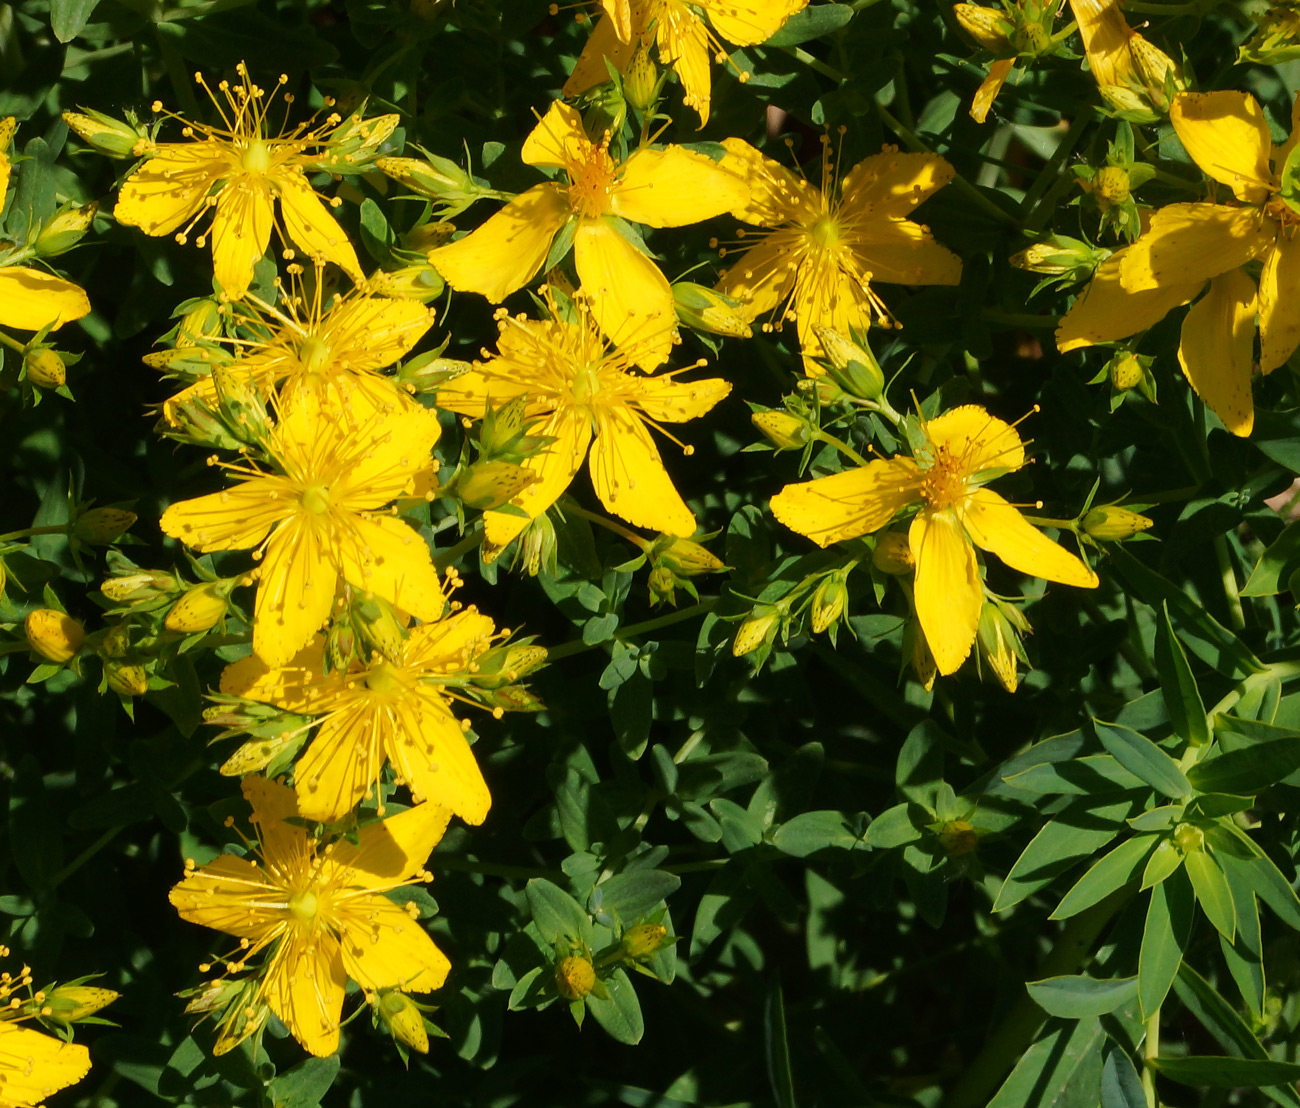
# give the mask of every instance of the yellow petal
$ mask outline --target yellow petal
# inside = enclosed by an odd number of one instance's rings
[[[251,183],[242,177],[224,187],[219,196],[211,232],[214,275],[225,293],[232,298],[243,297],[252,281],[254,266],[263,256],[269,241],[273,222],[273,202],[269,189],[261,182]]]
[[[1163,207],[1153,216],[1148,230],[1131,246],[1125,250],[1120,272],[1123,288],[1128,291],[1140,291],[1164,285],[1183,284],[1207,280],[1260,256],[1269,248],[1276,235],[1261,227],[1261,215],[1255,208],[1199,203],[1181,203]]]
[[[908,285],[958,285],[961,279],[962,265],[960,257],[939,244],[922,225],[905,219],[878,217],[846,237],[858,262],[869,280]]]
[[[683,422],[703,415],[731,392],[731,383],[721,379],[709,379],[686,383],[663,377],[650,377],[635,382],[634,404],[652,420],[664,422]]]
[[[473,656],[488,646],[495,632],[493,620],[471,606],[440,620],[422,624],[409,633],[402,656],[402,664],[407,667],[418,667],[422,666],[464,668]]]
[[[362,297],[344,300],[327,314],[322,329],[322,337],[340,367],[354,371],[377,370],[394,364],[412,348],[435,322],[435,312],[414,300],[399,300],[380,297]]]
[[[164,533],[196,549],[204,551],[248,549],[257,546],[273,527],[286,517],[287,484],[280,477],[250,479],[227,490],[174,504],[167,508],[159,522]]]
[[[342,473],[331,493],[331,501],[355,512],[367,509],[378,509],[404,492],[414,474],[429,464],[431,451],[440,434],[440,426],[435,411],[417,408],[390,415],[378,415],[357,431],[357,439],[364,447],[353,464]],[[315,430],[317,436],[323,438],[325,434],[318,423]]]
[[[991,489],[981,488],[968,494],[958,511],[967,533],[976,545],[994,554],[1010,567],[1028,575],[1078,587],[1093,588],[1099,584],[1096,574],[1077,557],[1050,539],[1026,521],[1019,511]]]
[[[1207,294],[1189,310],[1183,322],[1179,351],[1179,361],[1188,380],[1198,395],[1219,417],[1230,432],[1243,437],[1249,435],[1253,426],[1253,402],[1251,388],[1256,293],[1253,282],[1241,270],[1232,270],[1214,279]]]
[[[554,238],[571,215],[566,195],[558,186],[549,183],[534,187],[516,197],[481,226],[461,240],[431,251],[428,260],[454,289],[480,293],[496,304],[523,286],[542,268]]]
[[[397,904],[379,895],[354,901],[339,916],[345,928],[342,944],[343,961],[347,974],[366,990],[397,987],[409,992],[428,992],[442,987],[450,968],[450,961],[438,948],[420,923]]]
[[[383,820],[376,820],[360,828],[355,842],[337,842],[330,855],[330,863],[346,873],[344,884],[368,889],[394,887],[419,874],[446,830],[450,817],[449,811],[434,804],[424,803]]]
[[[960,462],[962,475],[971,476],[989,470],[1015,471],[1024,465],[1024,449],[1018,433],[1010,424],[989,414],[987,410],[977,405],[962,405],[924,423],[924,431],[934,450]]]
[[[1192,299],[1205,284],[1203,277],[1191,283],[1174,281],[1141,291],[1126,291],[1121,280],[1121,269],[1127,247],[1111,255],[1098,267],[1091,282],[1075,300],[1059,324],[1056,334],[1057,349],[1062,353],[1101,342],[1115,341],[1145,330],[1159,321],[1174,308]]]
[[[908,459],[895,458],[872,461],[863,467],[801,483],[787,485],[771,499],[771,511],[780,522],[824,547],[833,543],[873,532],[884,526],[902,509],[919,499],[919,480],[915,464]]]
[[[432,562],[428,543],[417,531],[401,520],[386,516],[376,516],[369,518],[358,517],[351,523],[352,541],[339,550],[339,565],[345,580],[356,588],[382,597],[400,609],[424,620],[436,620],[443,611],[445,597]]]
[[[267,940],[282,922],[274,910],[260,911],[251,907],[253,893],[274,893],[274,887],[266,879],[260,868],[248,859],[224,853],[208,864],[190,873],[169,892],[169,900],[184,920],[255,942]]]
[[[1126,78],[1139,79],[1132,57],[1129,42],[1132,32],[1119,8],[1119,0],[1069,0],[1094,80],[1100,86],[1116,85],[1123,86],[1127,84]]]
[[[368,697],[358,696],[336,707],[321,725],[318,734],[296,764],[294,773],[298,812],[304,818],[331,824],[349,814],[381,778],[385,762],[383,736],[392,721],[377,702]]]
[[[1300,282],[1300,237],[1279,234],[1272,250],[1266,255],[1260,279],[1259,296],[1260,365],[1263,372],[1268,373],[1284,364],[1300,344]]]
[[[317,636],[284,666],[270,667],[253,653],[225,667],[220,678],[220,692],[276,705],[292,711],[309,714],[319,710],[320,705],[334,696],[335,681],[326,679],[324,668],[325,642],[323,636]]]
[[[762,43],[775,34],[791,16],[802,10],[809,0],[702,0],[699,5],[707,14],[712,25],[720,37],[738,46],[746,46]]]
[[[633,29],[633,0],[600,0],[600,4],[606,15],[619,40],[625,43],[630,42]]]
[[[809,222],[815,220],[821,209],[820,191],[806,180],[762,153],[742,139],[729,137],[721,142],[727,153],[722,162],[723,166],[740,177],[749,187],[749,200],[731,211],[735,217],[749,223],[761,226],[776,227],[788,222]]]
[[[745,205],[750,189],[739,176],[705,155],[674,145],[660,150],[644,148],[633,153],[624,164],[621,175],[612,192],[610,210],[629,221],[655,227],[678,227],[711,218]]]
[[[331,935],[317,929],[309,941],[294,934],[285,938],[266,976],[266,998],[268,1005],[285,1024],[298,1042],[311,1054],[321,1057],[332,1055],[338,1051],[340,1018],[346,983],[346,976],[338,941]]]
[[[604,220],[584,220],[580,222],[574,241],[574,262],[584,292],[590,297],[591,313],[611,342],[624,349],[641,368],[651,372],[668,359],[676,329],[676,316],[670,284],[655,263],[639,251],[612,226]]]
[[[346,234],[316,194],[303,173],[291,168],[285,168],[274,176],[281,203],[281,210],[289,239],[310,258],[323,258],[341,267],[356,284],[365,280],[356,254]]]
[[[630,33],[626,39],[620,39],[618,24],[607,17],[602,17],[597,23],[562,90],[565,98],[571,98],[609,80],[606,60],[619,72],[623,72],[636,50],[636,45]]]
[[[496,408],[515,397],[530,392],[527,381],[509,376],[510,364],[500,365],[501,359],[494,360],[459,376],[437,390],[436,402],[439,407],[477,419],[483,418],[488,407]],[[499,367],[503,372],[494,372]]]
[[[0,1104],[22,1108],[33,1105],[43,1105],[50,1094],[80,1081],[90,1070],[90,1056],[87,1048],[79,1044],[68,1043],[49,1035],[6,1021],[0,1023]]]
[[[42,271],[20,267],[0,267],[0,325],[22,330],[36,331],[48,325],[57,327],[87,315],[92,307],[85,293],[78,285]]]
[[[991,62],[986,75],[976,92],[969,110],[970,116],[978,123],[984,123],[991,108],[1005,82],[1014,68],[1016,57],[1004,59],[998,59]]]
[[[450,810],[471,825],[482,824],[491,805],[489,790],[459,721],[435,690],[422,688],[418,694],[418,703],[400,712],[398,728],[388,731],[385,736],[389,759],[398,775],[419,799]]]
[[[710,110],[711,79],[709,66],[712,53],[707,29],[701,20],[682,3],[668,3],[658,7],[656,26],[656,40],[661,63],[675,70],[683,88],[685,105],[698,111],[702,128],[708,121]]]
[[[587,136],[581,115],[574,107],[556,99],[526,139],[521,152],[521,159],[528,165],[551,167],[564,167],[585,163],[597,154],[596,147]]]
[[[257,775],[247,775],[241,781],[241,791],[252,809],[251,819],[258,838],[258,847],[263,859],[266,872],[277,875],[305,875],[310,852],[306,830],[301,824],[295,791],[282,783]],[[270,906],[265,910],[279,919],[280,909]]]
[[[886,214],[894,216],[905,216],[932,194],[952,180],[955,173],[953,166],[939,155],[890,151],[871,156],[861,161],[844,177],[841,188],[843,203],[849,214]]]
[[[1262,205],[1274,180],[1270,168],[1272,144],[1269,127],[1260,104],[1248,93],[1225,90],[1205,93],[1179,93],[1173,99],[1169,115],[1178,137],[1194,161],[1211,178],[1230,187],[1240,201]]]
[[[538,480],[520,493],[512,502],[526,513],[525,517],[493,511],[484,514],[486,540],[493,547],[502,548],[522,531],[530,519],[542,514],[565,491],[585,459],[592,434],[591,420],[586,411],[562,408],[534,428],[533,434],[554,438],[554,442],[527,460],[527,468],[538,475]]]
[[[224,146],[215,141],[178,144],[161,144],[145,164],[127,178],[120,189],[113,216],[121,223],[138,227],[148,235],[159,236],[174,231],[200,211],[213,185],[234,166]]]
[[[811,376],[820,376],[826,371],[814,360],[824,356],[824,350],[817,334],[817,327],[828,327],[847,337],[854,332],[865,335],[871,326],[872,314],[867,292],[858,279],[842,270],[831,255],[812,254],[798,270],[790,306],[795,316],[800,343],[804,358],[804,372]]]
[[[731,262],[716,286],[718,292],[743,301],[742,316],[751,323],[782,305],[795,289],[801,270],[791,261],[791,251],[797,248],[798,231],[779,230],[766,235],[755,245]],[[813,290],[805,285],[800,287],[804,296],[811,295]]]
[[[254,651],[271,666],[283,666],[306,644],[329,617],[338,580],[338,571],[312,521],[303,515],[294,515],[278,528],[266,545],[256,601],[253,640]]]
[[[983,598],[982,584],[974,551],[953,512],[923,510],[914,519],[909,530],[909,542],[915,562],[914,597],[917,615],[939,672],[945,675],[955,672],[969,654],[975,640]]]
[[[638,527],[688,537],[696,531],[696,520],[678,493],[665,469],[657,447],[645,425],[635,413],[624,407],[597,413],[598,427],[590,458],[590,471],[594,489],[605,509]]]

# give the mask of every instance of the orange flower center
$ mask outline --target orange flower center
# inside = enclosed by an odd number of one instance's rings
[[[611,193],[616,180],[616,166],[608,154],[606,143],[597,146],[584,144],[580,159],[569,162],[565,167],[570,180],[568,195],[570,208],[581,217],[596,218],[609,211]]]
[[[951,455],[945,446],[934,446],[934,463],[925,472],[920,491],[923,499],[935,510],[946,509],[965,496],[967,470],[961,458]]]

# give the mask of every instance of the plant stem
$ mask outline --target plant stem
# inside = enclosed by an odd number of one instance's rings
[[[31,536],[50,534],[66,534],[68,530],[67,524],[34,527],[11,532],[0,535],[0,543]]]
[[[621,641],[708,613],[719,603],[719,597],[709,597],[690,607],[672,612],[663,616],[626,626],[616,633],[612,638]],[[547,660],[549,662],[580,654],[605,644],[588,644],[577,639],[549,650]]]
[[[648,552],[651,543],[628,529],[608,518],[586,510],[575,503],[566,501],[563,506],[563,511],[567,514],[571,513],[598,525],[618,535],[639,548],[644,552]]]
[[[26,346],[0,330],[0,342],[18,352],[24,354],[26,353]]]
[[[1236,632],[1245,629],[1246,622],[1235,573],[1225,535],[1220,534],[1214,537],[1214,548],[1221,576],[1224,593],[1228,604],[1231,628]]]
[[[860,466],[868,466],[868,461],[845,442],[823,430],[819,430],[814,437],[833,446],[851,460]]]
[[[124,827],[116,826],[106,830],[89,846],[70,862],[54,875],[50,882],[50,888],[55,888],[74,873],[112,841]]]
[[[433,560],[433,565],[440,571],[445,569],[467,553],[481,545],[484,538],[484,531],[481,527],[475,529],[450,548],[436,556]]]
[[[1159,1055],[1160,1043],[1160,1011],[1158,1007],[1146,1021],[1146,1033],[1143,1053],[1144,1063],[1141,1080],[1148,1108],[1159,1108],[1154,1081],[1154,1070],[1148,1063]]]

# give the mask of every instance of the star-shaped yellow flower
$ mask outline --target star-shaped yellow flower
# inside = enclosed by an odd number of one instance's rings
[[[836,196],[829,140],[824,141],[822,189],[770,159],[742,139],[728,138],[722,143],[729,153],[723,163],[750,184],[751,199],[731,212],[737,219],[770,229],[732,263],[717,286],[719,291],[747,302],[746,315],[750,322],[769,314],[778,327],[784,318],[794,319],[809,374],[821,373],[813,360],[823,354],[814,330],[825,326],[846,335],[854,331],[865,334],[874,318],[887,322],[889,313],[871,287],[874,282],[914,285],[957,285],[961,277],[961,259],[935,241],[927,228],[907,218],[914,209],[953,177],[953,167],[937,154],[900,153],[892,148],[859,162],[840,182]]]
[[[228,666],[221,677],[221,691],[320,718],[318,734],[294,768],[298,810],[305,818],[326,822],[338,821],[371,792],[390,762],[417,802],[428,801],[448,809],[471,824],[481,824],[490,806],[490,794],[445,689],[468,675],[475,658],[489,646],[496,632],[492,620],[471,607],[445,619],[416,626],[403,641],[400,655],[391,661],[376,654],[368,666],[326,672],[324,642],[319,636],[284,667],[270,667],[253,655]]]
[[[261,969],[261,997],[309,1053],[324,1057],[338,1050],[341,1011],[348,977],[370,993],[385,987],[426,993],[442,986],[451,964],[410,912],[383,894],[413,882],[431,879],[423,865],[445,831],[450,813],[429,803],[362,827],[353,841],[333,841],[323,846],[300,825],[293,789],[256,776],[243,781],[243,792],[252,807],[260,860],[225,853],[200,869],[187,862],[187,875],[170,893],[170,901],[185,920],[239,937],[244,946],[239,955],[240,968],[263,950],[269,951]]]
[[[975,405],[961,406],[922,424],[924,448],[914,456],[874,460],[863,467],[785,487],[770,502],[776,519],[822,546],[878,531],[906,509],[917,507],[907,535],[915,565],[914,598],[919,621],[940,673],[953,673],[970,653],[978,629],[984,593],[975,546],[995,554],[1010,567],[1033,576],[1081,587],[1096,587],[1099,579],[1081,560],[1046,537],[1001,496],[983,485],[993,478],[1025,465],[1024,447],[1015,428]]]
[[[302,391],[289,402],[268,448],[282,473],[269,473],[250,467],[226,466],[246,479],[228,490],[171,505],[161,518],[163,532],[200,551],[257,549],[261,556],[252,648],[270,666],[286,664],[327,620],[340,579],[361,590],[372,592],[423,621],[440,617],[445,601],[426,541],[416,531],[384,510],[429,466],[429,453],[440,432],[435,413],[420,408],[370,409],[358,417],[324,407],[316,392]]]
[[[144,164],[123,183],[114,213],[117,220],[157,237],[179,231],[179,241],[210,207],[215,209],[211,228],[198,237],[199,246],[211,235],[215,275],[228,297],[241,298],[252,281],[254,267],[269,245],[278,199],[284,237],[312,258],[319,258],[338,264],[356,283],[364,280],[357,257],[346,235],[306,179],[326,159],[327,134],[341,119],[331,114],[322,127],[308,130],[302,125],[273,136],[267,126],[272,97],[252,82],[242,61],[236,68],[242,83],[232,86],[224,80],[217,86],[227,105],[212,97],[225,126],[212,126],[183,120],[186,136],[200,135],[192,142],[155,144]],[[394,115],[370,121],[371,126],[391,133],[399,118]],[[207,90],[200,74],[195,79]]]
[[[597,495],[607,510],[639,527],[687,537],[696,531],[696,519],[674,487],[648,428],[663,422],[682,422],[703,415],[730,392],[731,384],[718,378],[680,384],[674,372],[651,378],[634,370],[626,353],[607,344],[581,304],[572,323],[559,318],[540,321],[505,316],[501,319],[498,354],[438,390],[438,406],[476,418],[516,397],[526,396],[525,418],[536,421],[528,433],[555,439],[526,463],[539,477],[511,502],[527,514],[523,516],[488,510],[485,515],[487,549],[499,551],[565,491],[591,449],[590,475]]]
[[[772,37],[788,19],[806,6],[808,0],[700,0],[690,5],[680,0],[601,0],[606,14],[597,24],[562,91],[568,99],[608,80],[606,61],[623,73],[637,50],[655,41],[662,63],[673,68],[683,84],[685,104],[699,113],[701,128],[709,119],[711,90],[710,59],[726,60],[727,53],[719,39],[741,46],[757,45]],[[693,9],[701,10],[708,18],[707,24]]]
[[[557,100],[524,143],[522,158],[528,165],[563,168],[569,184],[545,183],[525,191],[463,239],[429,252],[429,260],[453,288],[480,293],[496,303],[526,284],[542,269],[557,235],[572,222],[575,267],[595,317],[612,342],[637,349],[636,363],[651,370],[668,359],[676,323],[671,286],[655,263],[628,240],[611,219],[661,228],[687,225],[722,214],[745,200],[748,189],[738,177],[706,156],[675,145],[635,150],[622,164],[614,162],[605,144],[590,141],[579,112]]]

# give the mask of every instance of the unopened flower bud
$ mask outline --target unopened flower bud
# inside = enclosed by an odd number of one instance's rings
[[[1081,240],[1061,235],[1052,236],[1017,253],[1009,259],[1014,267],[1050,275],[1078,274],[1080,279],[1092,272],[1110,252],[1106,250],[1092,247]]]
[[[740,657],[747,655],[771,640],[775,635],[779,626],[780,610],[766,604],[741,622],[734,639],[732,649],[733,656]]]
[[[513,684],[545,663],[548,653],[545,647],[525,642],[520,642],[496,646],[479,655],[475,660],[476,670],[472,679],[473,684],[478,688],[491,689]]]
[[[687,538],[666,535],[655,541],[650,558],[679,576],[690,577],[721,571],[726,568],[725,563],[699,543]]]
[[[824,360],[831,375],[846,392],[865,400],[878,400],[884,391],[884,375],[873,354],[866,348],[840,332],[829,327],[817,326],[814,331],[823,351]]]
[[[189,588],[171,608],[163,622],[168,631],[184,634],[191,634],[208,630],[216,625],[225,615],[228,609],[229,586],[223,582],[207,582]]]
[[[582,999],[592,992],[596,982],[594,967],[588,959],[579,955],[571,955],[562,959],[555,967],[554,979],[557,990],[564,998],[571,1000]]]
[[[812,431],[807,422],[784,411],[770,410],[768,411],[754,412],[751,416],[752,423],[777,450],[792,449],[801,449],[812,439]]]
[[[1010,38],[1011,47],[1016,53],[1037,56],[1047,52],[1051,44],[1051,36],[1047,28],[1042,23],[1032,19],[1025,19],[1014,31]]]
[[[808,396],[815,395],[819,406],[823,408],[833,406],[842,402],[847,394],[831,376],[824,375],[810,378],[806,377],[796,381],[796,389],[801,395]]]
[[[539,475],[526,467],[509,462],[500,460],[475,463],[461,473],[454,486],[455,493],[464,504],[475,509],[486,511],[498,508],[514,499],[527,488],[539,480]]]
[[[61,664],[70,660],[80,651],[85,639],[85,630],[83,624],[62,612],[52,609],[35,609],[27,615],[24,622],[24,631],[30,645],[37,653],[51,662]]]
[[[1143,379],[1145,375],[1145,370],[1137,356],[1131,353],[1126,353],[1117,356],[1110,362],[1109,367],[1110,380],[1113,387],[1118,390],[1123,391],[1136,387]]]
[[[41,1007],[41,1018],[68,1025],[92,1016],[119,998],[119,994],[112,990],[82,985],[68,984],[46,991],[45,999]]]
[[[325,162],[337,171],[336,162],[348,162],[352,173],[359,172],[359,167],[370,161],[374,155],[392,135],[401,120],[398,114],[390,114],[366,118],[362,113],[364,103],[329,134],[327,141],[330,152]]]
[[[195,346],[199,340],[211,339],[220,335],[223,329],[223,321],[218,305],[211,298],[205,298],[198,301],[185,311],[178,325],[175,342],[177,347]]]
[[[367,287],[373,295],[417,301],[427,303],[441,296],[445,288],[445,282],[434,267],[426,263],[408,266],[393,271],[376,273],[367,280]]]
[[[401,657],[407,634],[406,626],[398,617],[392,605],[378,596],[354,605],[354,617],[365,646],[377,651],[387,659],[396,660]]]
[[[178,586],[174,576],[160,571],[146,570],[108,578],[102,583],[100,590],[107,598],[115,602],[124,603],[132,601],[153,599],[176,590]]]
[[[639,46],[623,72],[623,90],[627,103],[640,112],[647,112],[654,103],[659,85],[659,75],[646,47],[643,43]]]
[[[549,574],[555,571],[557,564],[558,539],[553,522],[548,515],[544,514],[533,519],[521,534],[518,540],[518,561],[530,576],[535,576],[544,568]]]
[[[398,384],[419,393],[436,391],[458,377],[472,370],[472,363],[456,359],[420,356],[405,363],[399,368],[396,378]]]
[[[123,696],[130,697],[142,696],[148,691],[149,681],[147,672],[143,666],[131,664],[105,663],[105,676],[109,688]]]
[[[976,642],[980,660],[989,666],[997,680],[1007,692],[1014,693],[1018,687],[1020,662],[1027,662],[1020,636],[1030,630],[1028,622],[1016,607],[992,597],[986,597],[980,612]]]
[[[110,627],[105,633],[100,645],[100,654],[107,658],[122,658],[127,655],[131,647],[130,637],[131,629],[127,622],[120,622]]]
[[[114,158],[139,157],[154,147],[146,128],[135,126],[90,109],[85,109],[81,112],[64,111],[62,119],[75,134],[98,152]]]
[[[945,823],[938,832],[941,846],[950,857],[956,857],[972,853],[978,846],[979,834],[967,820],[952,820]]]
[[[499,688],[484,689],[478,693],[478,698],[484,706],[493,709],[499,708],[503,711],[516,712],[538,712],[544,710],[545,705],[541,699],[523,686],[515,685],[506,685]]]
[[[842,573],[838,572],[825,577],[814,594],[811,606],[811,624],[814,632],[820,633],[825,631],[840,618],[844,611],[848,596],[848,591]]]
[[[634,958],[649,956],[655,953],[663,947],[668,936],[667,928],[660,924],[641,924],[628,929],[624,934],[621,941],[622,949],[627,956]]]
[[[57,256],[72,248],[81,240],[89,229],[98,210],[98,203],[92,202],[83,206],[66,209],[58,213],[43,226],[36,237],[34,247],[37,254],[46,258]]]
[[[73,525],[73,534],[83,542],[100,545],[106,545],[115,541],[128,531],[138,518],[135,513],[122,509],[106,507],[88,509],[78,514]]]
[[[744,314],[744,302],[703,285],[687,281],[679,281],[672,285],[675,311],[679,320],[685,325],[696,330],[728,337],[751,337],[752,329]]]
[[[1185,91],[1187,87],[1179,66],[1174,60],[1139,33],[1134,33],[1129,40],[1129,48],[1137,74],[1157,110],[1163,115],[1168,110],[1170,92]]]
[[[1105,505],[1091,508],[1081,522],[1082,530],[1092,538],[1104,541],[1121,541],[1150,528],[1154,523],[1150,518],[1117,505]]]
[[[405,157],[381,157],[374,162],[375,166],[388,176],[418,194],[437,201],[439,210],[448,217],[466,210],[475,200],[492,193],[475,182],[470,174],[448,159],[424,151],[424,157],[420,159]]]
[[[904,576],[913,573],[915,569],[915,558],[911,549],[908,535],[900,531],[890,531],[877,535],[872,555],[873,566],[882,572],[896,576]]]
[[[1129,198],[1131,189],[1129,174],[1124,168],[1117,166],[1105,166],[1096,173],[1092,183],[1092,191],[1103,211],[1116,204],[1122,203]]]
[[[954,4],[954,14],[963,30],[982,47],[996,54],[1008,54],[1014,51],[1007,33],[1008,25],[1005,13],[998,9],[965,3]]]
[[[363,659],[359,651],[358,635],[349,620],[336,620],[331,623],[326,632],[326,654],[331,671],[346,672],[353,662]]]
[[[1205,838],[1203,830],[1194,824],[1186,822],[1181,822],[1175,827],[1173,835],[1174,841],[1181,852],[1185,855],[1203,850],[1205,845]]]
[[[424,1054],[428,1052],[428,1036],[420,1008],[405,993],[395,990],[382,993],[377,999],[376,1008],[380,1019],[395,1039],[418,1052]]]
[[[56,389],[66,384],[66,364],[58,351],[47,347],[41,347],[30,351],[24,356],[24,366],[26,379],[35,386],[48,389]]]

